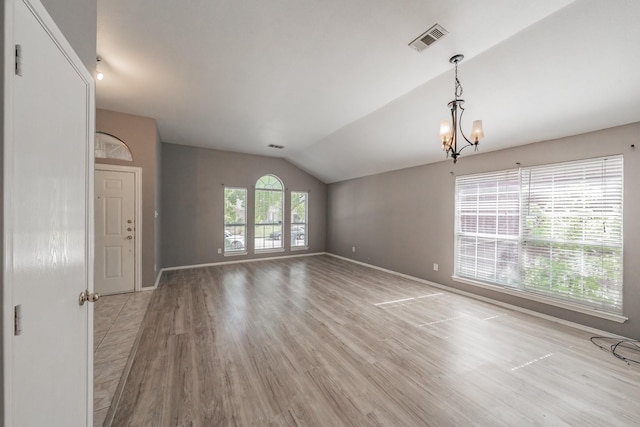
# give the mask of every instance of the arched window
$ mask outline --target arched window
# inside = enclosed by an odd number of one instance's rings
[[[258,180],[255,187],[255,227],[254,242],[256,251],[283,249],[283,220],[284,198],[284,187],[282,181],[274,175],[265,175]]]
[[[110,134],[99,131],[95,135],[95,158],[100,158],[122,160],[129,161],[133,160],[131,151],[124,141]]]

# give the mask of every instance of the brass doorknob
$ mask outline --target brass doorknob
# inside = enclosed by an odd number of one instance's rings
[[[79,304],[80,306],[84,305],[85,302],[96,302],[100,298],[100,294],[93,292],[90,293],[88,290],[85,290],[80,293],[79,300]]]

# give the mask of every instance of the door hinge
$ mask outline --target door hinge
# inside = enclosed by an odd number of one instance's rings
[[[20,44],[16,44],[15,47],[15,74],[19,76],[22,76],[22,48]]]
[[[22,331],[22,324],[21,326],[22,320],[21,305],[16,305],[14,308],[14,335],[16,336],[21,335]]]

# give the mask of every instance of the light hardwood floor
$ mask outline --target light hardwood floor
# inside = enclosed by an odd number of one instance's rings
[[[588,333],[444,291],[328,256],[314,256],[165,272],[159,288],[153,293],[142,327],[140,343],[114,419],[114,426],[262,426],[266,425],[351,426],[456,426],[473,425],[488,426],[569,425],[573,426],[640,425],[640,368],[629,366],[590,344]]]

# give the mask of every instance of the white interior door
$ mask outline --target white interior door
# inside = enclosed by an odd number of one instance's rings
[[[123,171],[103,170],[95,169],[95,240],[96,244],[95,253],[95,290],[101,294],[110,294],[134,291],[135,285],[135,229],[136,225],[135,210],[135,172]]]
[[[94,89],[92,78],[38,0],[7,0],[5,7],[5,51],[14,52],[14,45],[20,45],[19,73],[14,72],[13,57],[5,66],[5,128],[3,181],[4,189],[4,335],[4,426],[84,426],[92,423],[92,390],[93,374],[92,329],[93,313],[91,304],[79,305],[79,295],[84,289],[93,290],[92,235]],[[14,307],[19,307],[19,319],[14,320]]]

